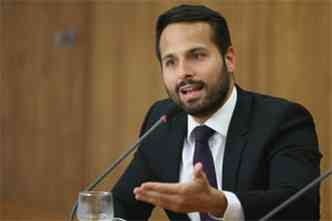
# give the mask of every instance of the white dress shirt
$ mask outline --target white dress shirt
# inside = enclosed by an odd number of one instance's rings
[[[217,132],[209,139],[209,145],[213,157],[217,180],[218,188],[222,192],[222,173],[223,163],[225,144],[227,134],[229,126],[235,107],[237,99],[237,90],[234,85],[231,95],[223,106],[207,120],[204,124]],[[201,125],[195,121],[191,115],[188,115],[188,133],[186,138],[184,144],[182,155],[182,159],[180,169],[180,182],[187,182],[192,180],[193,166],[193,160],[195,143],[194,138],[192,132],[194,128]],[[237,220],[241,221],[244,220],[244,215],[242,206],[239,200],[235,194],[231,192],[223,191],[227,200],[228,204],[223,219],[228,220],[236,221]],[[190,220],[193,221],[200,221],[200,217],[198,212],[188,213]]]

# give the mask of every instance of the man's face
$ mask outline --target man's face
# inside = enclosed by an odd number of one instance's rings
[[[188,113],[200,119],[206,119],[223,105],[228,95],[229,89],[233,83],[229,73],[224,65],[223,59],[216,45],[212,40],[212,30],[208,23],[198,22],[196,23],[177,23],[168,25],[162,33],[160,40],[160,47],[162,67],[162,74],[165,87],[168,94],[172,99]],[[230,59],[231,62],[235,59]]]

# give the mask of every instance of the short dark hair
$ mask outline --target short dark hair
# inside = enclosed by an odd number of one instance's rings
[[[174,23],[185,22],[205,22],[209,24],[214,32],[212,38],[213,42],[215,43],[223,57],[227,50],[231,44],[231,40],[229,30],[225,18],[219,13],[205,6],[199,5],[181,5],[172,8],[168,10],[164,13],[160,15],[157,21],[156,28],[156,53],[159,60],[161,62],[160,43],[160,38],[163,31],[167,26]]]

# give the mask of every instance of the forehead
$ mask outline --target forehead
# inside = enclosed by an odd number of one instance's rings
[[[184,23],[176,23],[168,25],[164,30],[161,35],[160,42],[160,51],[162,57],[166,56],[170,54],[174,54],[183,53],[190,50],[194,48],[202,48],[211,49],[216,47],[212,40],[212,30],[209,24],[204,22],[188,23],[182,22]]]

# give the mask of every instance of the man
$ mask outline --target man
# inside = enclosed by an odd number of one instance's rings
[[[154,206],[164,208],[170,220],[213,220],[217,219],[236,220],[252,220],[259,219],[320,174],[319,162],[321,157],[312,117],[302,106],[285,100],[244,91],[234,83],[234,76],[236,56],[225,19],[218,13],[203,6],[182,5],[169,10],[159,17],[157,24],[157,33],[156,48],[165,87],[170,99],[159,101],[150,108],[142,127],[142,134],[166,112],[174,102],[183,110],[154,133],[138,150],[128,168],[114,188],[115,215],[128,220],[147,220]],[[319,220],[319,188],[317,187],[285,209],[274,216],[274,220]],[[200,141],[202,133],[208,134]]]

